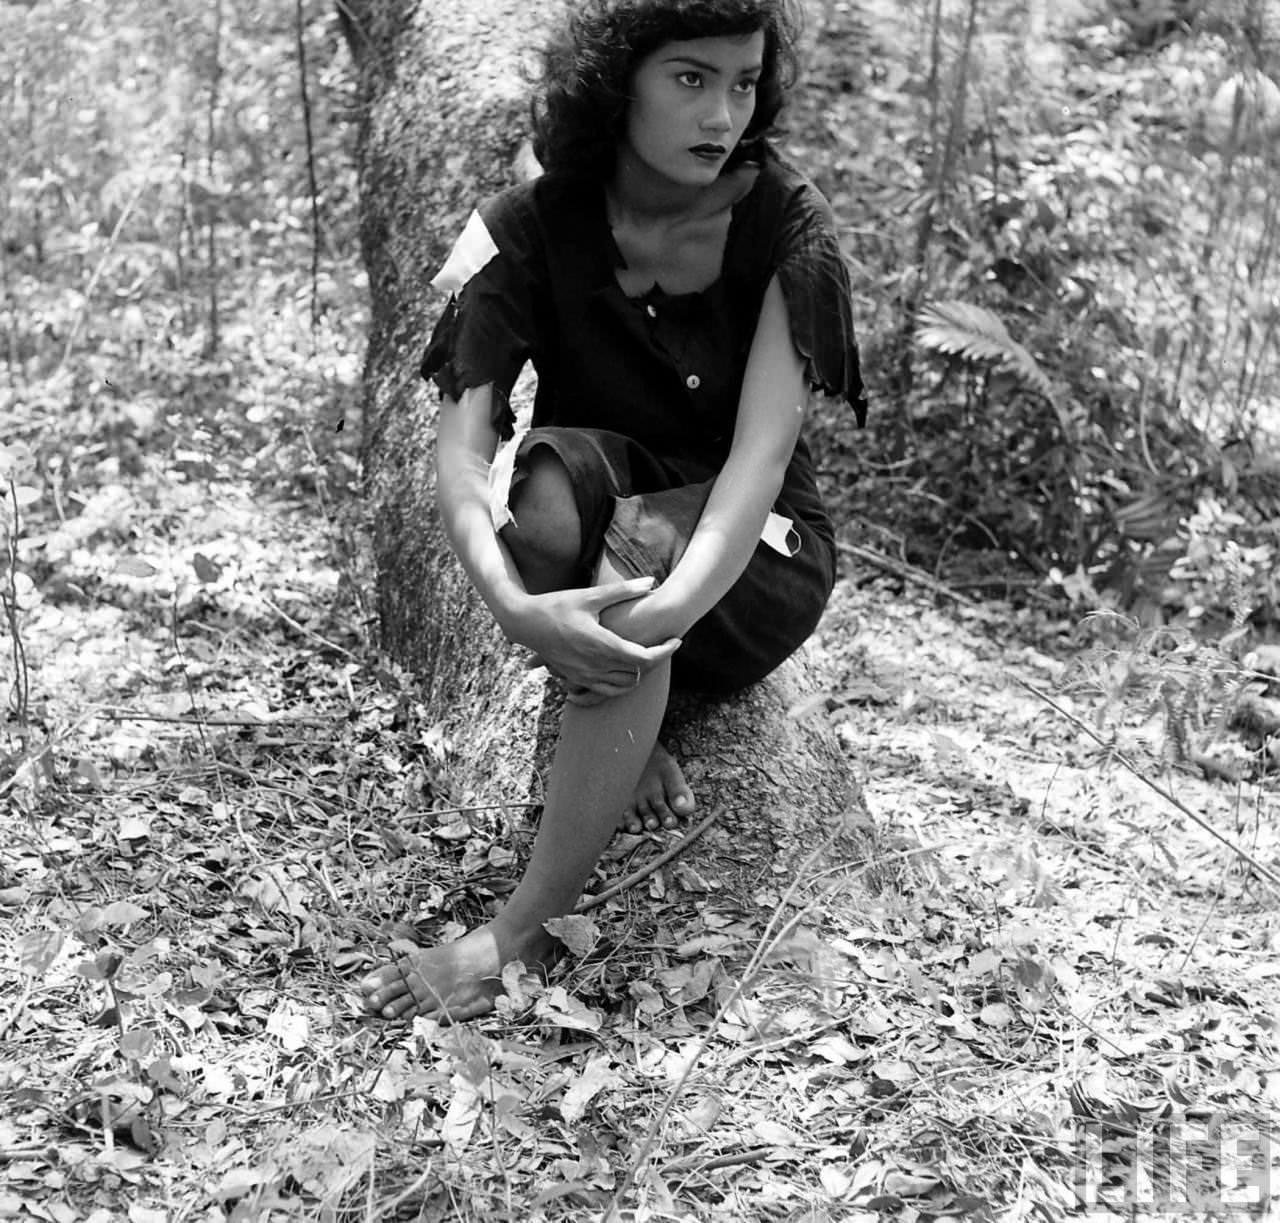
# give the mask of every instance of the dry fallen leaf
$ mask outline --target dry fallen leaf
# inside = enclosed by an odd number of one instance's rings
[[[579,913],[551,919],[543,923],[547,932],[565,944],[571,954],[580,958],[588,955],[598,941],[600,933],[597,924],[590,918]]]
[[[605,1053],[591,1057],[583,1071],[569,1085],[560,1104],[560,1113],[566,1124],[575,1125],[581,1119],[592,1099],[602,1091],[623,1081],[614,1068],[610,1056]]]
[[[767,1119],[760,1119],[752,1123],[752,1133],[761,1141],[767,1144],[788,1147],[798,1146],[802,1141],[801,1136],[793,1130],[778,1122]]]

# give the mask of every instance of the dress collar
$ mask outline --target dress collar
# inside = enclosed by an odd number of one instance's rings
[[[605,189],[603,184],[586,193],[586,205],[591,213],[583,232],[591,232],[595,239],[590,245],[596,255],[593,259],[591,296],[595,297],[614,291],[625,297],[616,276],[616,269],[627,267],[626,261],[614,237],[608,218]],[[704,290],[683,294],[669,294],[656,282],[642,295],[625,299],[642,305],[662,302],[669,308],[674,304],[685,303],[694,308],[708,295],[724,283],[726,269],[730,263],[740,225],[747,210],[742,205],[752,198],[764,166],[755,162],[749,164],[757,171],[746,191],[732,203],[729,229],[726,238],[720,276]]]

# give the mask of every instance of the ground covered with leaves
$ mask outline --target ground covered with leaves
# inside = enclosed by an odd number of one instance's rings
[[[1268,1125],[1280,1102],[1277,801],[1273,782],[1215,782],[1165,767],[1159,701],[1102,702],[1095,676],[1123,656],[1115,640],[1040,613],[955,600],[850,563],[821,634],[843,682],[794,716],[832,718],[863,784],[878,832],[866,862],[816,862],[800,879],[764,877],[745,911],[676,858],[564,929],[574,952],[548,984],[512,973],[510,1002],[496,1018],[450,1031],[429,1020],[391,1026],[361,1013],[353,983],[399,937],[451,937],[502,899],[529,843],[531,812],[453,807],[446,744],[423,718],[409,678],[374,655],[365,636],[346,433],[298,427],[293,446],[262,447],[290,427],[190,435],[158,403],[145,457],[131,470],[113,445],[110,413],[61,416],[60,451],[75,460],[75,493],[58,505],[33,456],[14,486],[31,488],[16,544],[38,577],[17,622],[27,674],[27,727],[10,737],[0,813],[0,931],[4,968],[0,1045],[0,1216],[57,1220],[509,1218],[774,1219],[1059,1218],[1085,1204],[1120,1214],[1227,1208],[1259,1214],[1280,1173]],[[619,837],[595,890],[635,872],[673,837]],[[271,375],[282,402],[316,404],[312,359]],[[329,340],[327,400],[337,418],[356,378],[354,362]],[[1248,856],[1227,849],[1146,783],[1151,779]]]
[[[357,264],[344,59],[328,10],[177,4],[163,22],[147,8],[42,0],[5,8],[0,90],[23,119],[0,132],[9,211],[0,216],[0,681],[0,1218],[92,1223],[248,1220],[849,1220],[1263,1217],[1280,1205],[1280,956],[1273,615],[1276,597],[1270,455],[1172,429],[1210,354],[1233,353],[1233,429],[1273,412],[1275,312],[1266,296],[1277,198],[1248,169],[1274,160],[1228,133],[1199,153],[1181,135],[1210,139],[1223,83],[1252,88],[1225,33],[1134,48],[1133,21],[1164,6],[1116,4],[1132,21],[1093,19],[1038,40],[1018,5],[988,10],[969,48],[964,5],[813,4],[822,32],[792,150],[832,197],[850,248],[879,409],[867,434],[815,420],[840,517],[844,572],[819,636],[838,680],[792,715],[831,721],[874,820],[865,857],[762,876],[743,904],[677,852],[695,833],[734,855],[709,793],[686,831],[616,839],[590,889],[601,901],[558,927],[571,952],[548,983],[511,969],[499,1014],[461,1028],[377,1022],[361,1012],[355,982],[405,938],[451,939],[503,901],[530,845],[536,810],[459,805],[446,742],[404,672],[377,653],[356,484],[363,285]],[[912,302],[960,300],[973,335],[917,353]],[[1040,553],[1086,509],[1092,555]],[[302,127],[294,49],[328,101]],[[1115,513],[1062,485],[1092,471]],[[991,351],[976,345],[995,310],[1012,325]],[[1170,445],[1135,476],[1134,440]],[[1153,147],[1176,160],[1166,180],[1145,171]],[[1194,340],[1186,362],[1164,359],[1180,334]],[[1036,390],[1037,360],[1055,373],[1050,397]],[[1195,268],[1185,308],[1169,284]],[[1170,298],[1150,310],[1135,285]]]

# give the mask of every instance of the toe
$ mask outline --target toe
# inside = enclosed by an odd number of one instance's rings
[[[369,975],[362,984],[368,1009],[386,1019],[396,1019],[408,1013],[427,1014],[434,1010],[436,1005],[430,989],[415,968],[412,959],[406,957],[395,961]]]
[[[371,1010],[380,1012],[406,992],[403,978],[397,966],[392,963],[366,977],[361,984],[367,1007]]]
[[[428,1016],[441,1009],[441,1004],[437,993],[425,979],[414,969],[409,961],[401,961],[397,966],[401,971],[401,988],[396,994],[385,1001],[382,1011],[384,1017],[393,1019],[417,1015]]]
[[[674,815],[668,806],[663,795],[650,803],[650,820],[649,827],[652,829],[672,827],[675,822]]]
[[[429,1015],[434,1007],[421,1001],[418,996],[410,992],[407,992],[383,1007],[380,1013],[383,1018],[394,1020],[412,1015]]]
[[[650,796],[642,781],[635,794],[633,807],[628,811],[628,831],[639,833],[651,827],[653,818],[651,809]]]

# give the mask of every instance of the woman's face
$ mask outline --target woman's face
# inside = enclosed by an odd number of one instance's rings
[[[762,70],[765,36],[762,30],[747,35],[707,37],[664,44],[640,62],[633,76],[621,152],[639,167],[671,183],[692,186],[705,185],[715,180],[748,126],[756,106],[756,83]]]

